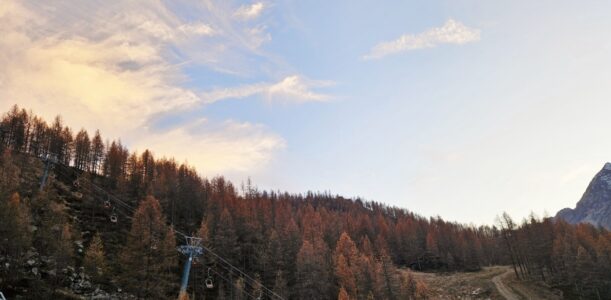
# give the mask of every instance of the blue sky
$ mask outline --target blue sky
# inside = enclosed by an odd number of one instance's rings
[[[171,155],[195,165],[204,176],[224,175],[238,183],[249,177],[261,188],[295,192],[324,191],[397,205],[427,216],[439,215],[450,220],[489,224],[504,210],[521,219],[531,211],[552,214],[564,207],[575,205],[591,178],[611,157],[610,119],[611,73],[609,4],[602,1],[385,1],[242,1],[179,1],[90,1],[78,4],[68,1],[2,1],[0,10],[0,98],[0,103],[5,110],[16,102],[48,118],[60,113],[74,128],[100,129],[106,137],[118,137],[134,150],[152,149],[158,156]]]

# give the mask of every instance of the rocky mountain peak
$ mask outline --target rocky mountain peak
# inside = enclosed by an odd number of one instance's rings
[[[611,230],[611,163],[607,162],[599,172],[594,177],[591,181],[586,190],[574,209],[568,208],[562,209],[557,213],[556,218],[560,218],[570,223],[589,223],[597,226],[601,226]]]

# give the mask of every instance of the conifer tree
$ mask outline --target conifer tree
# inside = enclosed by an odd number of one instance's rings
[[[343,232],[340,237],[335,248],[334,261],[335,274],[338,280],[339,286],[343,286],[350,297],[355,298],[357,297],[357,284],[356,275],[358,271],[358,264],[359,254],[355,244],[346,232]]]
[[[99,233],[96,233],[93,237],[85,253],[85,256],[83,261],[83,265],[87,273],[91,275],[94,279],[98,280],[98,281],[102,279],[107,271],[107,267],[106,263],[105,254],[101,237]]]
[[[15,261],[19,261],[24,253],[29,247],[31,243],[30,222],[31,224],[30,210],[26,202],[22,201],[21,197],[15,191],[9,198],[7,202],[5,199],[0,199],[0,254],[12,257]]]
[[[439,253],[439,249],[437,243],[437,239],[435,234],[432,230],[428,232],[426,238],[426,249],[432,253],[437,254]]]
[[[130,232],[127,239],[127,243],[121,254],[121,258],[123,273],[121,279],[125,287],[140,297],[149,298],[162,298],[171,293],[168,289],[171,282],[167,280],[168,269],[176,260],[176,250],[171,247],[174,239],[172,230],[167,226],[158,201],[151,196],[147,196],[140,204],[134,215]]]
[[[297,297],[301,299],[323,299],[329,297],[329,284],[328,263],[326,260],[327,255],[324,244],[320,244],[321,240],[320,239],[316,246],[307,240],[305,240],[297,256],[297,284],[296,288],[298,296]]]
[[[338,298],[336,299],[341,300],[347,300],[351,299],[346,290],[343,286],[341,286],[339,291]]]
[[[399,295],[400,284],[396,275],[396,271],[395,267],[390,258],[386,252],[382,252],[379,262],[376,265],[376,287],[377,295],[384,299],[397,299]]]
[[[222,212],[219,219],[214,236],[214,247],[219,253],[223,253],[225,258],[230,262],[235,263],[237,262],[237,258],[239,251],[239,246],[237,240],[237,236],[236,231],[234,225],[233,218],[226,207]]]
[[[54,255],[56,259],[58,268],[61,269],[73,265],[74,254],[73,235],[71,226],[67,223],[64,223],[61,230],[57,247]]]
[[[238,277],[235,282],[234,284],[235,288],[234,299],[237,300],[243,300],[247,298],[246,292],[245,289],[245,283],[243,278],[242,277]]]
[[[31,242],[31,234],[30,230],[31,218],[29,205],[20,197],[18,193],[13,193],[9,202],[8,214],[7,219],[13,218],[13,226],[6,226],[13,231],[14,237],[11,243],[14,246],[18,256],[20,255],[23,250],[27,249]]]
[[[275,281],[273,287],[273,292],[282,297],[283,298],[287,299],[289,294],[288,291],[287,281],[283,275],[283,273],[280,269],[276,274]]]
[[[338,280],[339,285],[343,287],[350,297],[356,298],[357,290],[355,274],[353,272],[343,254],[339,254],[339,257],[336,257],[335,262],[335,274]]]
[[[95,174],[99,174],[101,166],[104,156],[104,144],[100,134],[99,130],[96,130],[95,134],[92,140],[91,139],[90,162],[91,163],[90,170]]]

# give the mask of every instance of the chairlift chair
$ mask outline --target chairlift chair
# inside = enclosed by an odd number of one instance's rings
[[[73,186],[78,188],[80,185],[79,181],[77,180],[79,179],[73,181]]]
[[[211,289],[215,288],[214,287],[213,280],[212,282],[212,277],[210,271],[211,273],[211,268],[208,268],[207,273],[207,278],[205,280],[205,284],[206,288]]]
[[[110,208],[111,206],[111,204],[109,200],[105,200],[104,203],[104,207],[106,208]]]
[[[118,217],[116,213],[112,213],[110,216],[110,221],[113,223],[117,223],[118,219]]]
[[[213,282],[211,278],[206,278],[205,283],[206,288],[209,289],[213,289],[214,287],[214,286]]]
[[[157,248],[157,239],[153,238],[151,241],[151,248],[152,250],[156,250]]]

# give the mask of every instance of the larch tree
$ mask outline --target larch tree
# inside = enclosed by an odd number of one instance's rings
[[[77,134],[74,141],[74,166],[79,169],[88,171],[90,166],[90,150],[91,145],[89,137],[87,131],[81,129]]]
[[[106,263],[105,254],[101,237],[99,233],[96,233],[93,237],[85,253],[85,256],[83,261],[83,265],[87,273],[89,274],[97,281],[103,280],[104,276],[107,271],[107,267]]]
[[[73,234],[72,226],[68,223],[64,223],[62,227],[58,242],[58,246],[54,255],[56,259],[58,269],[62,269],[73,264],[74,255]]]
[[[289,294],[288,291],[288,285],[286,280],[281,270],[279,270],[276,274],[276,275],[273,287],[273,292],[282,297],[283,298],[287,299]]]
[[[344,287],[342,286],[341,286],[339,291],[337,299],[340,300],[347,300],[351,299],[348,293]]]
[[[238,254],[240,249],[237,240],[237,235],[234,226],[233,218],[226,207],[222,212],[219,219],[216,227],[216,231],[213,238],[214,242],[214,247],[219,253],[223,253],[225,258],[232,263],[236,263]]]
[[[175,260],[176,250],[170,248],[173,233],[167,226],[158,201],[153,196],[147,196],[140,204],[134,214],[132,222],[132,226],[127,238],[127,243],[121,254],[123,275],[121,279],[127,289],[144,298],[163,298],[169,294],[168,287],[171,283],[166,280],[167,269]]]
[[[357,294],[357,284],[355,275],[351,267],[348,263],[343,254],[338,254],[340,255],[335,257],[335,275],[338,280],[339,286],[343,287],[348,294],[353,298],[356,298]]]
[[[301,248],[297,256],[297,282],[296,286],[297,298],[302,299],[324,299],[329,297],[330,288],[329,279],[328,263],[326,258],[327,256],[326,250],[324,244],[320,244],[321,240],[314,246],[309,240],[304,240]]]
[[[101,166],[104,156],[104,144],[100,134],[99,130],[96,130],[94,137],[91,141],[91,145],[90,154],[91,154],[90,161],[90,170],[95,174],[99,174]]]
[[[391,299],[389,300],[397,299],[399,295],[400,283],[397,277],[396,273],[396,269],[389,255],[384,251],[381,252],[380,258],[376,266],[376,275],[375,286],[376,294],[380,297],[384,299]]]
[[[343,286],[350,297],[355,298],[357,297],[357,280],[356,276],[358,269],[359,254],[355,244],[347,233],[343,231],[337,243],[334,254],[334,268],[336,277],[340,286]]]
[[[434,230],[429,230],[426,237],[426,250],[434,254],[439,254],[439,249],[437,243],[437,238]]]
[[[2,256],[6,255],[15,259],[15,263],[21,260],[22,256],[29,247],[31,243],[30,225],[31,221],[30,210],[26,202],[22,200],[18,193],[14,192],[9,198],[7,202],[5,199],[0,199],[0,237],[4,237],[0,241],[0,252]]]

